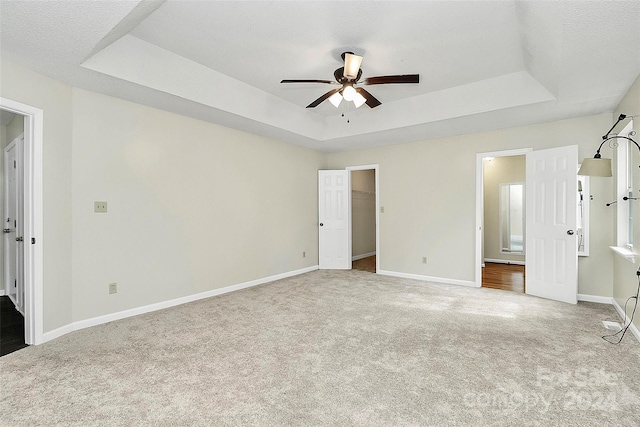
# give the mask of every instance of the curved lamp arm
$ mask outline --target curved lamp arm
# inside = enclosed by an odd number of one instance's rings
[[[585,158],[582,163],[580,170],[578,171],[578,175],[612,177],[611,159],[602,158],[600,151],[602,147],[605,143],[615,139],[625,139],[633,143],[638,149],[640,152],[640,144],[629,136],[615,135],[610,135],[611,131],[615,128],[618,123],[628,117],[631,118],[634,116],[628,116],[621,114],[617,121],[607,134],[602,137],[602,141],[597,150],[593,158]],[[617,144],[610,143],[611,148],[616,148]],[[635,132],[630,134],[635,136]]]
[[[615,135],[613,136],[607,136],[605,140],[604,137],[602,142],[598,148],[596,153],[593,158],[601,158],[600,151],[600,150],[605,143],[610,140],[619,138],[621,139],[625,139],[630,141],[633,142],[640,152],[640,146],[636,141],[631,138],[626,136]]]

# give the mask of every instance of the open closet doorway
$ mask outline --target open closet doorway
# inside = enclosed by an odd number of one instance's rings
[[[350,171],[351,193],[351,207],[352,269],[376,273],[379,265],[378,250],[378,233],[377,226],[378,222],[377,211],[378,200],[377,195],[377,165],[346,168]]]
[[[482,287],[525,293],[525,277],[525,203],[526,157],[524,153],[502,152],[485,156],[482,160],[482,206],[483,228],[481,249],[482,253]]]

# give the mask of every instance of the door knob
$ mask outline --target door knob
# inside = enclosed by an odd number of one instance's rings
[[[574,230],[568,230],[567,233],[569,235],[574,235]]]
[[[14,239],[18,242],[22,242],[23,241],[23,237],[17,237]]]
[[[323,225],[323,223],[318,224],[322,227]]]

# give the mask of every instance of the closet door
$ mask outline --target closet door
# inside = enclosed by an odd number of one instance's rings
[[[351,269],[352,265],[350,245],[349,212],[350,192],[349,171],[343,170],[323,170],[318,173],[319,191],[319,269]]]

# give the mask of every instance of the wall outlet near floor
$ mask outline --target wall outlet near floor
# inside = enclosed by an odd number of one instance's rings
[[[105,201],[94,201],[94,213],[107,213],[107,202]]]
[[[425,256],[426,257],[422,257],[422,262],[423,264],[427,264],[427,257]]]
[[[303,258],[307,257],[306,256],[306,251],[303,251],[302,254]]]
[[[109,284],[109,294],[113,294],[117,293],[117,283],[115,282]]]

